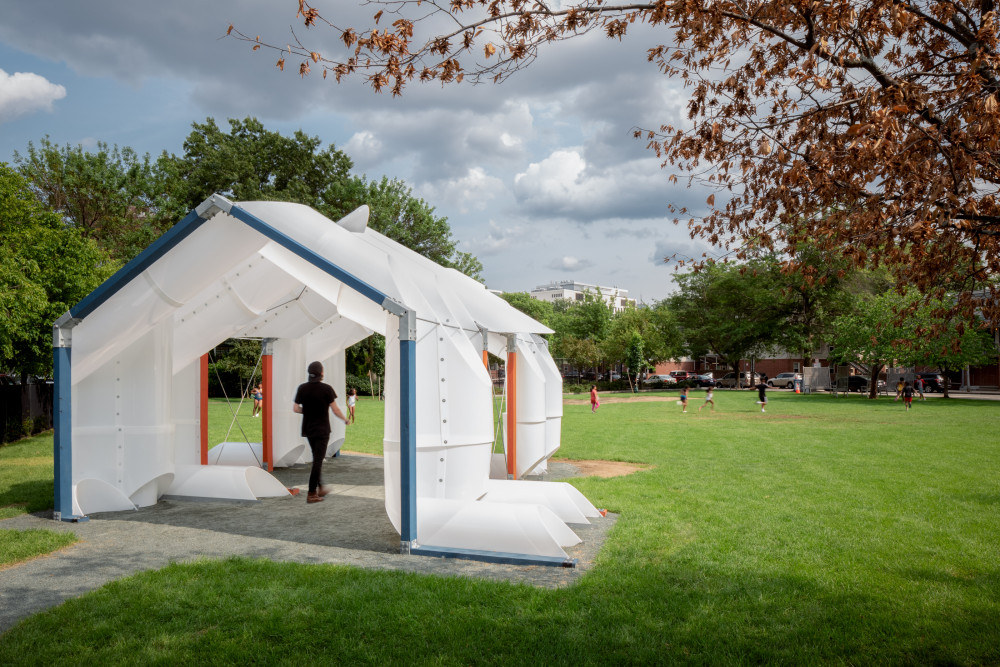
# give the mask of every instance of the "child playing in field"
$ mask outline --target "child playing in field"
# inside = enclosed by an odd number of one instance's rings
[[[901,399],[903,391],[905,384],[902,376],[897,380],[896,391],[896,396],[895,401],[899,401]]]
[[[596,413],[596,410],[600,405],[596,387],[596,385],[592,385],[590,392],[590,399],[592,407],[592,413]]]
[[[682,408],[682,413],[687,413],[688,387],[681,387],[679,400]]]
[[[711,410],[714,411],[713,388],[709,386],[706,390],[705,402],[699,407],[699,413],[705,404],[711,404]]]
[[[253,405],[252,412],[252,417],[258,417],[262,411],[262,403],[263,397],[261,384],[257,384],[252,390]]]
[[[761,405],[761,412],[764,413],[767,402],[766,391],[768,387],[765,382],[761,382],[755,387],[758,391],[759,400],[756,403]]]
[[[902,393],[903,400],[905,407],[907,411],[910,409],[913,397],[914,392],[913,388],[908,381],[905,383],[901,393]]]
[[[353,424],[355,421],[355,407],[357,394],[356,389],[352,388],[348,392],[347,400],[348,416],[348,424]]]

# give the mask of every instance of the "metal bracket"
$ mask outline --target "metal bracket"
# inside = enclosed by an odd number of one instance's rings
[[[232,202],[218,194],[214,194],[204,201],[194,209],[198,217],[204,220],[208,218],[212,215],[217,212],[229,213],[233,206]]]
[[[53,348],[68,348],[72,347],[72,331],[75,326],[79,324],[82,320],[73,316],[68,310],[53,324]]]
[[[274,352],[273,350],[275,341],[277,339],[271,338],[261,338],[262,352],[262,356],[273,356]]]
[[[399,341],[415,341],[417,338],[416,313],[411,310],[405,310],[399,317]]]

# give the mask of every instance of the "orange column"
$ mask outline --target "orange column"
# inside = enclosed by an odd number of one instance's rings
[[[262,439],[263,457],[266,468],[270,473],[274,470],[273,459],[272,424],[273,388],[272,375],[272,357],[269,343],[262,356],[262,385],[263,395],[262,418]]]
[[[208,461],[208,367],[209,359],[207,353],[200,357],[200,388],[199,392],[200,408],[200,457],[201,465],[207,465]]]
[[[507,400],[507,422],[506,426],[507,434],[507,471],[509,479],[517,479],[516,456],[516,427],[517,421],[516,408],[517,404],[516,397],[517,355],[514,349],[514,343],[512,339],[508,345],[506,379],[508,395]]]

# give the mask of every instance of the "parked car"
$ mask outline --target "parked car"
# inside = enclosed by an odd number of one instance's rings
[[[567,371],[563,376],[563,381],[569,383],[578,383],[582,380],[578,371]]]
[[[739,387],[743,388],[757,384],[760,380],[760,375],[755,373],[753,377],[752,383],[748,382],[749,373],[728,373],[716,381],[718,387],[733,388],[737,388],[737,378],[739,378]]]
[[[621,379],[622,376],[616,372],[610,371],[602,375],[601,380],[614,381]]]
[[[674,370],[669,372],[669,375],[677,381],[681,381],[691,379],[694,374],[688,372],[683,370]]]
[[[852,391],[865,392],[869,391],[870,379],[868,376],[858,375],[848,376],[848,391]],[[878,379],[878,389],[881,390],[885,388],[886,384],[884,380]]]
[[[785,373],[780,373],[773,378],[768,380],[767,384],[772,387],[780,387],[789,388],[793,387],[796,380],[801,381],[802,379],[802,373],[787,372]]]
[[[718,384],[711,374],[704,374],[702,375],[697,375],[689,376],[688,380],[695,383],[699,387],[714,387]]]
[[[676,380],[668,374],[655,374],[649,376],[641,383],[645,385],[664,384],[675,384]]]
[[[938,373],[917,373],[916,376],[924,380],[924,391],[928,393],[931,392],[939,392],[943,393],[945,384],[945,380],[944,376]],[[957,388],[955,384],[950,384],[949,388]]]

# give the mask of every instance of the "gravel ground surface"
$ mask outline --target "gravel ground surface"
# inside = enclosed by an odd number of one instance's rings
[[[570,585],[589,568],[617,517],[613,515],[592,520],[590,525],[572,524],[582,543],[566,551],[579,562],[575,568],[497,564],[474,561],[400,555],[399,538],[385,514],[382,457],[343,454],[324,463],[324,481],[334,484],[334,491],[323,503],[307,504],[305,500],[309,466],[277,470],[275,474],[286,486],[303,490],[299,496],[254,502],[228,501],[162,500],[155,505],[132,512],[92,514],[89,521],[74,524],[51,521],[51,513],[28,515],[0,521],[0,528],[73,531],[81,541],[63,550],[0,570],[0,634],[27,617],[135,572],[160,568],[170,563],[238,555],[304,563],[336,563],[374,569],[392,569],[447,576],[465,576],[510,581],[551,588]],[[557,480],[580,475],[580,470],[572,464],[550,461],[548,474],[533,479]]]

